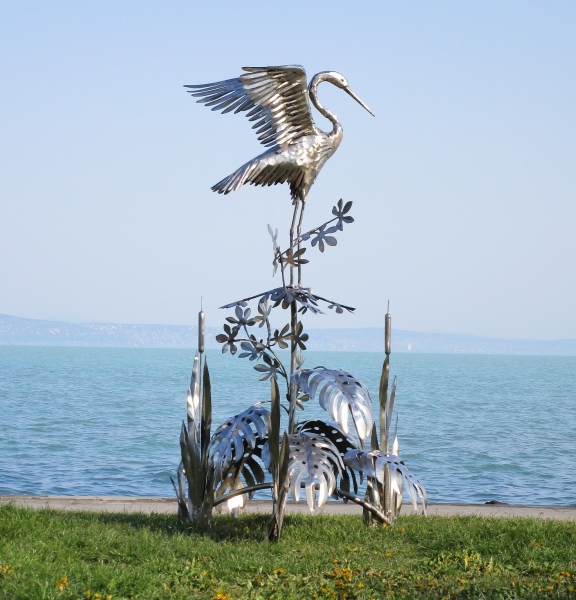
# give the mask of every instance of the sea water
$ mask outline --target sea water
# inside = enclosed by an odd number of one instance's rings
[[[190,350],[0,346],[0,494],[117,495],[166,497],[174,494],[169,477],[175,474],[180,458],[179,438],[181,422],[186,414],[186,394],[194,352]],[[415,354],[391,354],[391,375],[399,376],[395,410],[399,416],[400,456],[426,488],[431,502],[482,503],[493,499],[510,503],[545,505],[576,505],[576,357],[557,357]],[[213,428],[256,401],[269,400],[270,382],[260,382],[253,363],[215,350],[206,352],[212,381]],[[375,353],[308,352],[305,367],[320,365],[347,370],[360,379],[373,394],[374,415],[377,416],[377,392],[383,356]],[[311,399],[298,419],[322,417],[326,413]]]

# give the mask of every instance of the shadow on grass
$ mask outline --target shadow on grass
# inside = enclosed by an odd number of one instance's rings
[[[0,507],[0,520],[25,522],[38,521],[56,521],[68,528],[84,530],[91,525],[102,525],[113,528],[117,527],[121,528],[126,527],[135,531],[144,530],[166,536],[187,536],[208,539],[216,542],[223,541],[263,541],[271,519],[271,514],[241,514],[236,520],[230,515],[214,515],[209,527],[196,527],[179,522],[176,515],[164,514],[122,513],[56,510],[47,508],[36,510],[8,504]],[[286,515],[284,522],[285,535],[295,530],[304,530],[307,536],[322,535],[333,529],[347,528],[354,520],[355,530],[361,524],[360,517],[347,517],[319,515]]]
[[[55,519],[74,528],[75,525],[85,527],[91,524],[102,524],[108,526],[130,527],[135,530],[145,530],[170,536],[179,536],[186,535],[203,537],[217,541],[234,540],[257,541],[263,540],[270,521],[270,515],[264,514],[245,514],[236,519],[229,515],[214,515],[210,527],[196,527],[180,522],[175,515],[132,513],[117,513],[55,510],[47,508],[38,510],[20,507],[10,503],[0,507],[0,518],[9,520],[22,518],[27,520],[32,519]],[[291,518],[287,518],[284,523],[289,524]]]
[[[229,515],[214,515],[209,527],[197,527],[179,522],[175,516],[169,515],[126,513],[84,513],[78,512],[67,514],[78,521],[97,522],[109,525],[121,525],[130,527],[136,530],[143,529],[171,536],[179,536],[186,535],[219,541],[263,541],[272,517],[266,514],[243,514],[235,519]],[[304,527],[313,519],[317,527],[321,522],[333,521],[335,517],[329,517],[309,515],[287,515],[284,520],[284,528],[286,532],[293,527]]]

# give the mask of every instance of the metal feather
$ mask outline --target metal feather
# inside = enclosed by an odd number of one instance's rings
[[[269,166],[289,165],[304,176],[296,183],[291,179],[291,193],[293,200],[297,198],[304,202],[309,191],[322,167],[339,146],[342,138],[342,128],[337,118],[320,104],[317,95],[317,86],[325,80],[344,90],[369,111],[365,104],[351,91],[345,78],[337,72],[322,72],[314,76],[308,87],[305,69],[298,65],[265,67],[244,67],[244,74],[237,78],[206,84],[185,86],[193,97],[213,111],[244,113],[250,122],[257,121],[253,126],[261,144],[270,149],[246,164],[212,187],[213,191],[226,194],[236,190],[245,183],[260,185],[270,185],[285,182],[284,169],[269,173],[264,177],[246,176],[252,164],[259,163],[264,171]],[[326,134],[316,126],[312,117],[310,102],[334,125],[332,131]]]

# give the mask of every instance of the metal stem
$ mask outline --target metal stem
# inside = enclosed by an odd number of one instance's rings
[[[214,507],[234,497],[241,495],[250,493],[256,491],[267,489],[271,489],[274,485],[271,483],[264,483],[246,487],[236,490],[224,496],[219,498],[214,501]]]
[[[306,202],[306,196],[302,194],[302,204],[300,212],[300,216],[298,224],[297,235],[297,250],[300,251],[301,237],[301,232]],[[299,261],[298,268],[298,285],[301,286],[301,265]]]
[[[292,381],[292,377],[296,371],[297,359],[297,344],[295,340],[297,325],[297,309],[296,300],[294,299],[291,303],[290,307],[291,313],[291,330],[293,337],[291,341],[291,362],[290,366],[289,399],[290,411],[289,416],[288,433],[290,434],[295,432],[296,422],[296,406],[297,384]]]
[[[310,236],[317,231],[319,231],[322,226],[322,225],[302,234]],[[323,224],[324,226],[329,224],[337,220],[339,220],[339,216],[334,218],[328,221]],[[303,241],[300,235],[296,241],[296,242]],[[281,254],[285,254],[287,253],[289,249],[285,251]]]
[[[280,265],[282,282],[284,288],[286,286],[284,271],[284,265],[282,259],[282,253],[281,253],[279,248],[277,248],[277,253],[278,261]]]
[[[299,205],[299,200],[296,198],[295,203],[294,212],[290,232],[290,238],[289,242],[290,244],[290,248],[292,248],[294,244],[294,232]],[[291,263],[290,268],[290,285],[293,285],[294,281],[293,270],[293,266]]]
[[[390,525],[393,523],[380,511],[374,507],[369,503],[362,500],[356,496],[347,492],[343,491],[339,489],[336,489],[336,494],[342,498],[345,498],[361,506],[368,511],[379,520],[383,523]]]

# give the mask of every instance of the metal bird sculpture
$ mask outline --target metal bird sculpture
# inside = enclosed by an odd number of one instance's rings
[[[246,183],[262,186],[289,182],[292,200],[295,206],[290,233],[290,248],[294,248],[294,234],[298,210],[300,206],[296,243],[299,247],[303,216],[307,195],[321,169],[338,147],[342,139],[343,129],[337,117],[320,104],[317,94],[318,84],[328,82],[345,91],[373,116],[372,112],[351,89],[345,77],[339,73],[332,71],[315,74],[308,87],[305,69],[298,65],[271,67],[243,67],[245,73],[237,78],[203,85],[186,85],[192,95],[214,111],[231,112],[245,112],[250,121],[257,121],[253,126],[261,143],[269,149],[244,165],[212,187],[213,191],[225,194],[237,190]],[[326,133],[317,127],[312,117],[310,101],[320,113],[333,123],[332,131]]]

